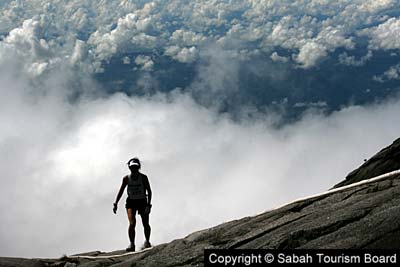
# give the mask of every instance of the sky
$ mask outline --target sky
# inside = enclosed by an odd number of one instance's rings
[[[261,213],[298,198],[327,190],[381,149],[399,137],[400,88],[400,6],[397,0],[373,0],[233,1],[222,0],[196,1],[92,1],[6,0],[0,2],[0,184],[0,256],[37,257],[53,257],[96,250],[107,251],[122,249],[128,246],[128,221],[124,206],[126,192],[120,201],[117,214],[112,214],[112,206],[124,175],[128,174],[127,160],[137,155],[142,161],[142,172],[148,175],[153,191],[153,206],[150,219],[153,244],[160,244],[227,221]],[[144,241],[140,218],[137,224],[137,248]]]

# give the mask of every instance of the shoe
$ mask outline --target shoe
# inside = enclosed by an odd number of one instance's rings
[[[135,245],[131,243],[129,247],[127,248],[126,249],[127,252],[131,252],[135,251]]]
[[[151,243],[149,241],[145,241],[142,247],[142,249],[150,248],[151,247]]]

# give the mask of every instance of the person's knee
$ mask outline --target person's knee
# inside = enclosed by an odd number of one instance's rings
[[[136,224],[136,219],[133,217],[134,218],[130,218],[129,221],[130,226],[135,226]]]
[[[148,219],[147,221],[143,220],[143,227],[146,228],[150,228],[150,225]]]
[[[141,215],[142,221],[145,226],[145,224],[148,225],[149,223],[149,217],[146,215]]]

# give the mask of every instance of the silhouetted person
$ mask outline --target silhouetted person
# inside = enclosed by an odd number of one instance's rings
[[[141,164],[139,159],[135,157],[129,160],[127,164],[131,172],[130,174],[123,177],[121,186],[117,196],[116,201],[113,205],[113,212],[116,214],[118,202],[123,194],[125,187],[127,187],[127,192],[128,196],[126,200],[126,207],[129,223],[129,227],[128,232],[130,241],[130,245],[125,251],[135,251],[135,241],[136,211],[140,214],[142,221],[146,241],[143,246],[143,248],[151,247],[150,238],[151,228],[149,224],[149,215],[152,207],[151,203],[152,193],[149,181],[147,176],[139,171],[141,167]]]

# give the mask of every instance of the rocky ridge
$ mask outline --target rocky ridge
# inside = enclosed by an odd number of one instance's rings
[[[363,180],[367,179],[389,172],[400,169],[400,138],[396,140],[391,145],[385,148],[380,151],[370,159],[365,161],[364,164],[355,170],[349,173],[343,181],[335,185],[334,188],[336,188]]]
[[[379,180],[362,184],[325,194],[293,202],[284,206],[258,215],[224,223],[214,227],[193,233],[183,238],[174,240],[168,243],[162,244],[144,252],[112,258],[83,258],[82,256],[104,257],[123,253],[125,251],[117,251],[106,253],[98,251],[76,255],[81,257],[65,257],[58,259],[42,259],[0,258],[0,266],[17,266],[40,267],[44,266],[85,267],[101,267],[108,266],[117,267],[140,266],[203,266],[203,256],[204,248],[257,248],[280,249],[315,248],[342,248],[349,249],[400,248],[400,174],[395,174]],[[400,168],[400,139],[397,139],[392,145],[384,149],[347,176],[345,180],[334,186],[336,188],[374,177]]]

